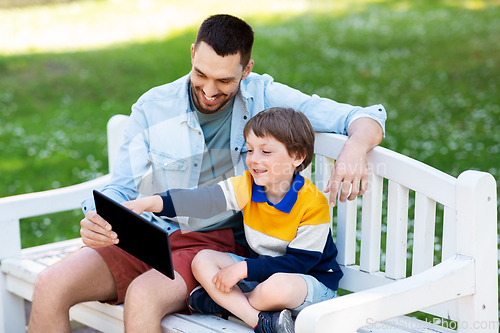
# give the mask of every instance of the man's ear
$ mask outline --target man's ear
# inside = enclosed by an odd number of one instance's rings
[[[254,64],[254,60],[252,59],[250,59],[248,63],[244,69],[243,71],[243,75],[242,80],[246,79],[252,71]]]
[[[193,65],[194,61],[195,49],[195,44],[192,44],[190,49],[191,57],[191,62]]]

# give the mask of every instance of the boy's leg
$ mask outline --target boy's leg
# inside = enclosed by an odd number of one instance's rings
[[[285,308],[290,309],[294,317],[307,306],[332,299],[336,297],[337,291],[329,288],[315,278],[314,276],[306,274],[298,274],[276,273],[267,280],[257,286],[249,297],[250,303],[257,307],[266,305],[278,310]]]
[[[235,263],[228,254],[210,250],[203,250],[198,253],[194,259],[192,265],[193,274],[215,302],[235,315],[252,327],[256,326],[258,321],[258,315],[259,311],[252,307],[244,293],[236,286],[233,287],[232,291],[227,293],[218,290],[212,282],[213,277],[223,268],[227,267]]]
[[[36,280],[29,324],[28,332],[70,332],[69,319],[69,308],[79,302],[97,300],[107,300],[116,298],[116,284],[112,274],[101,256],[93,249],[84,247],[57,263],[49,267],[39,274]]]
[[[259,284],[248,296],[249,303],[256,309],[263,311],[279,311],[285,309],[293,309],[301,305],[306,298],[308,290],[306,282],[300,275],[285,273],[275,273],[265,281]]]

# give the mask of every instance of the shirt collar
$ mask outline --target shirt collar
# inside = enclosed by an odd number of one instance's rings
[[[252,195],[251,200],[258,203],[267,202],[271,206],[273,206],[280,211],[289,214],[296,202],[297,201],[298,193],[303,186],[305,182],[304,178],[299,174],[297,174],[290,187],[290,188],[283,198],[279,203],[275,205],[268,200],[266,196],[264,187],[260,186],[253,182],[252,187]]]
[[[252,72],[247,78],[241,81],[240,86],[239,92],[245,101],[249,100],[254,98],[252,89],[249,88],[249,84],[252,80],[253,77],[257,75],[256,74]]]

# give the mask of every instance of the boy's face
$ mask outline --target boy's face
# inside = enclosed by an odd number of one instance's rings
[[[220,56],[206,42],[201,42],[196,49],[194,43],[191,47],[192,70],[190,77],[193,101],[197,109],[201,112],[207,114],[215,113],[223,109],[228,104],[238,91],[240,82],[249,75],[253,67],[253,59],[244,69],[240,62],[240,54],[228,55],[224,57]]]
[[[264,187],[267,190],[280,191],[287,192],[293,179],[294,170],[303,162],[304,158],[298,158],[294,156],[290,156],[285,145],[271,136],[257,137],[251,130],[246,138],[246,143],[248,151],[246,159],[247,166],[256,184]]]

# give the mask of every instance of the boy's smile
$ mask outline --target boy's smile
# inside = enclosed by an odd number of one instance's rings
[[[264,187],[268,200],[276,205],[282,199],[290,188],[296,168],[302,163],[303,159],[290,156],[285,145],[269,135],[262,137],[257,137],[251,130],[246,138],[246,143],[248,150],[246,161],[247,166],[256,184]]]

